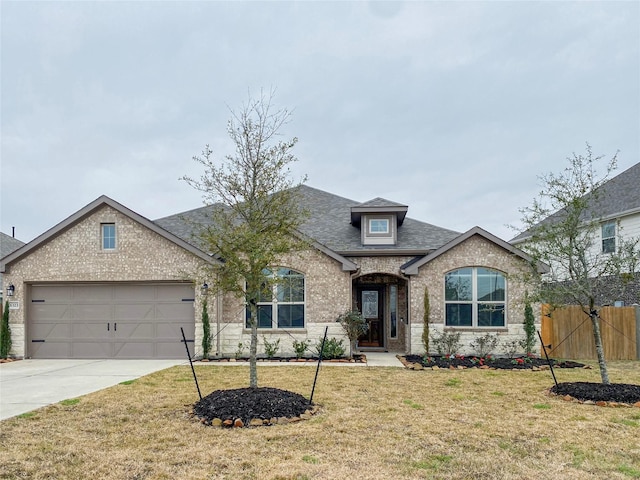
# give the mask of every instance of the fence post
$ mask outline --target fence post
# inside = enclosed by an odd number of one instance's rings
[[[636,357],[639,361],[640,359],[640,305],[635,305],[635,317],[636,323],[635,321],[636,331]]]

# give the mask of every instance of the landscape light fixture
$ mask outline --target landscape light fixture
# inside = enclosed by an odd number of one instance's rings
[[[12,284],[10,284],[7,288],[7,296],[10,297],[14,296],[15,290],[15,286]]]

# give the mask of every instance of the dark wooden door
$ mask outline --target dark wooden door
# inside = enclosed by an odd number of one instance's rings
[[[381,287],[373,287],[359,287],[357,294],[358,308],[367,322],[369,327],[367,332],[359,338],[358,343],[360,347],[384,347],[384,338],[383,334],[384,330],[383,314],[384,310],[384,289]]]

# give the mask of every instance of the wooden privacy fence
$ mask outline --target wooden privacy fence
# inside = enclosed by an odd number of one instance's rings
[[[549,314],[549,307],[542,305],[541,334],[544,344],[552,346],[548,351],[549,357],[568,359],[597,359],[591,321],[588,315],[583,312],[579,306],[570,306],[554,310]],[[600,309],[600,326],[605,357],[609,360],[633,360],[640,359],[640,307],[636,306],[629,307],[604,307]]]

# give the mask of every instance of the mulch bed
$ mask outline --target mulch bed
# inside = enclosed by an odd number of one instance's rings
[[[305,357],[301,358],[291,357],[280,357],[278,356],[270,358],[260,356],[256,359],[259,363],[266,362],[304,363],[318,363],[318,357]],[[366,355],[362,354],[354,354],[352,358],[347,358],[345,357],[333,359],[323,359],[323,362],[338,363],[366,363]],[[222,357],[218,358],[214,357],[200,360],[203,362],[239,362],[249,363],[249,357],[232,358],[234,357]]]
[[[418,355],[408,355],[400,358],[407,368],[419,369],[430,368],[458,369],[473,368],[496,369],[528,369],[537,370],[549,368],[549,362],[555,368],[592,368],[579,362],[550,360],[537,357],[496,358],[482,359],[472,356],[453,356],[448,358],[443,356],[433,356],[425,358]],[[566,400],[574,400],[582,403],[595,404],[602,406],[632,405],[640,407],[640,385],[626,384],[606,384],[591,382],[566,382],[555,385],[548,391],[552,394],[561,396]]]
[[[542,367],[548,367],[549,362],[545,359],[537,357],[518,357],[514,358],[494,357],[484,358],[473,356],[453,356],[448,358],[444,356],[434,355],[426,358],[419,355],[407,355],[401,359],[406,366],[419,364],[424,368],[466,368],[523,369],[538,369]],[[570,361],[565,361],[559,362],[551,358],[551,362],[554,368],[591,368],[581,363]]]
[[[560,383],[556,386],[551,387],[550,392],[556,395],[567,396],[582,402],[592,402],[596,403],[601,402],[617,403],[636,404],[640,401],[640,385],[626,384],[607,384],[588,382],[568,382],[564,383]]]
[[[278,423],[288,423],[307,419],[317,411],[318,407],[303,396],[299,394],[285,390],[267,387],[246,388],[223,390],[217,390],[204,397],[194,405],[193,412],[204,424],[216,426],[235,427],[271,425]]]

